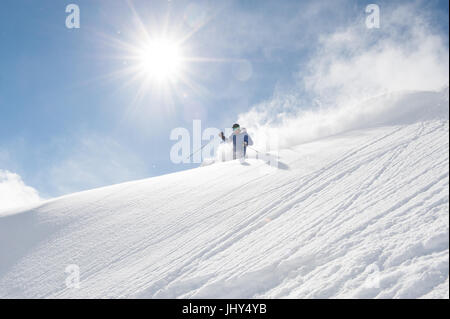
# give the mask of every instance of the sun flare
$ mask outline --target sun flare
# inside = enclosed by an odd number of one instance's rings
[[[139,58],[142,70],[146,75],[153,79],[160,81],[175,80],[180,76],[182,61],[181,49],[177,43],[173,41],[163,39],[161,40],[157,40],[150,43],[141,50]]]
[[[209,92],[197,79],[198,63],[221,63],[232,60],[224,58],[212,58],[193,55],[196,50],[188,40],[205,26],[212,17],[205,17],[190,29],[179,30],[177,23],[170,23],[169,17],[163,21],[157,21],[153,19],[142,19],[133,5],[132,1],[127,1],[128,5],[133,13],[135,23],[131,24],[132,29],[118,30],[113,36],[105,35],[106,42],[112,46],[114,53],[112,58],[120,63],[118,69],[104,76],[104,78],[119,79],[124,88],[136,87],[136,94],[131,102],[133,106],[140,105],[147,97],[164,103],[153,103],[152,108],[156,105],[172,105],[179,99],[184,99],[189,96],[200,96]],[[154,20],[155,24],[147,23],[146,20]]]

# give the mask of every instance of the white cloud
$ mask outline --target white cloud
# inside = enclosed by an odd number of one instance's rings
[[[356,22],[337,30],[333,33],[320,35],[315,53],[305,69],[298,73],[298,82],[296,88],[289,93],[276,93],[272,99],[256,106],[248,112],[239,116],[238,121],[259,136],[263,136],[262,131],[277,136],[279,147],[286,147],[329,135],[360,127],[402,122],[430,117],[430,110],[422,110],[431,106],[430,102],[440,105],[440,110],[436,110],[434,115],[448,117],[448,89],[449,67],[449,52],[445,34],[438,34],[430,25],[429,13],[416,3],[390,7],[384,6],[381,11],[382,16],[380,29],[366,29],[363,16]],[[425,93],[419,95],[416,102],[409,97],[393,93],[407,91],[426,91],[441,92],[430,96]]]
[[[0,211],[18,208],[24,206],[36,204],[41,201],[37,191],[33,188],[29,186],[25,185],[20,176],[14,173],[4,170],[0,170]]]
[[[151,175],[148,165],[134,149],[111,137],[85,130],[80,130],[69,136],[54,136],[47,143],[36,148],[27,144],[23,139],[13,139],[10,143],[0,146],[0,168],[7,169],[12,172],[16,172],[22,167],[28,168],[27,180],[39,190],[40,197],[46,199],[80,191],[138,179]],[[0,210],[3,205],[0,201]]]

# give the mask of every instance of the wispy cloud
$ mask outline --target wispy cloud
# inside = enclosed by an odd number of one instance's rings
[[[9,171],[20,171],[20,167],[26,165],[37,168],[32,172],[27,174],[27,182],[36,187],[41,197],[46,199],[71,193],[151,176],[148,166],[141,157],[133,148],[129,147],[122,142],[112,137],[86,130],[80,130],[75,134],[61,137],[56,136],[49,140],[47,145],[36,149],[21,139],[14,139],[12,143],[5,145],[0,150],[0,167]],[[2,205],[0,196],[0,209]],[[7,189],[5,184],[2,189]]]
[[[91,133],[80,135],[76,140],[70,139],[71,140],[60,139],[53,142],[54,148],[60,155],[58,159],[54,161],[47,167],[43,167],[39,175],[45,189],[52,194],[65,194],[122,182],[136,179],[146,175],[146,165],[139,157],[111,137]]]

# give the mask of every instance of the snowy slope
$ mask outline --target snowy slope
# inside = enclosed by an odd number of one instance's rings
[[[262,297],[270,298],[449,298],[449,139],[448,105],[444,115],[420,117],[406,123],[392,123],[357,129],[280,151],[280,168],[273,169],[260,160],[250,159],[246,166],[234,160],[168,175],[93,190],[62,197],[24,211],[0,215],[0,297],[53,298],[95,297],[184,298]],[[65,268],[72,263],[80,266],[81,284],[80,289],[66,288]]]

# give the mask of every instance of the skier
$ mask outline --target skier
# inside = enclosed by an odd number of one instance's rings
[[[233,142],[233,159],[241,158],[245,158],[247,146],[254,144],[251,138],[248,134],[245,128],[240,128],[239,124],[234,124],[232,128],[233,128],[233,133],[227,139],[222,131],[219,135],[223,142]]]

